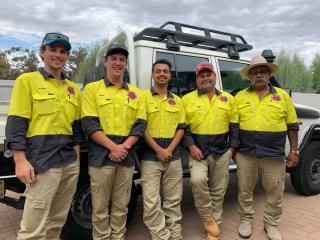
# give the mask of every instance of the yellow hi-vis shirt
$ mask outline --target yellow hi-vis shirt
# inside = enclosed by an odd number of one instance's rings
[[[89,83],[84,89],[82,99],[82,125],[89,136],[94,132],[99,130],[103,131],[105,135],[118,144],[123,142],[129,135],[143,136],[145,131],[146,123],[145,102],[143,98],[143,92],[136,87],[130,84],[124,83],[122,88],[119,88],[111,84],[108,79],[103,79],[98,81]],[[127,159],[119,163],[112,162],[108,157],[109,151],[93,141],[90,137],[89,139],[89,154],[88,158],[90,166],[115,165],[121,165],[130,166],[134,165],[135,155],[134,149],[130,150]]]
[[[172,141],[176,133],[177,129],[186,129],[185,113],[183,103],[181,99],[176,95],[172,93],[168,92],[166,97],[162,97],[152,88],[144,91],[144,96],[146,103],[147,127],[147,131],[156,142],[163,148],[167,148]],[[156,154],[147,144],[143,144],[143,151],[142,160],[153,160],[157,161]],[[173,152],[173,156],[171,160],[179,159],[181,156],[180,146],[177,146]]]
[[[185,132],[184,145],[189,146],[192,144],[196,144],[202,151],[205,156],[212,154],[215,156],[221,155],[226,152],[229,146],[237,148],[239,144],[238,135],[238,117],[236,104],[233,96],[226,92],[216,90],[216,93],[210,102],[207,94],[201,94],[197,89],[182,98],[185,107],[187,123],[190,129],[191,135]]]
[[[259,157],[285,157],[285,151],[284,153],[287,129],[298,130],[299,128],[296,113],[293,103],[286,91],[277,87],[270,86],[270,92],[260,100],[257,94],[250,88],[240,91],[235,97],[238,109],[239,117],[240,139],[240,145],[238,151],[244,154]]]
[[[42,68],[38,71],[21,74],[16,80],[14,84],[8,116],[8,120],[6,128],[9,148],[16,149],[26,150],[27,159],[30,161],[37,171],[44,171],[50,168],[63,166],[77,158],[73,149],[73,145],[81,143],[83,139],[81,132],[80,115],[80,89],[76,84],[62,76],[63,79],[59,85],[54,77]]]

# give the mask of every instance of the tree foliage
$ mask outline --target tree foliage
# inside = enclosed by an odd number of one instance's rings
[[[320,54],[318,53],[317,53],[313,60],[311,68],[312,72],[313,83],[313,87],[316,93],[320,93]]]
[[[84,83],[84,81],[86,74],[89,70],[91,68],[94,66],[95,66],[96,59],[98,51],[107,41],[108,40],[103,40],[105,41],[97,42],[94,44],[92,46],[88,51],[86,58],[85,58],[83,63],[79,69],[75,77],[75,81],[79,83]]]
[[[29,72],[36,71],[40,66],[41,61],[37,54],[34,50],[26,49],[19,47],[11,47],[10,49],[4,50],[0,50],[0,79],[15,79],[21,74],[25,72]],[[81,69],[88,52],[88,48],[79,47],[71,52],[69,61],[67,63],[64,69],[67,75],[70,79],[74,79],[79,69]]]
[[[88,48],[79,47],[71,52],[69,60],[66,64],[65,69],[65,71],[67,75],[70,79],[75,80],[78,70],[81,69],[81,68],[88,53]]]
[[[0,73],[1,79],[14,79],[24,72],[35,71],[38,67],[39,61],[35,51],[33,50],[28,49],[24,49],[20,47],[13,47],[11,48],[6,50],[0,51]]]
[[[303,59],[297,54],[292,54],[282,49],[277,55],[276,61],[275,63],[279,66],[279,70],[276,74],[277,79],[283,84],[285,88],[289,88],[296,92],[313,92],[313,82],[312,73],[309,67],[307,67]]]

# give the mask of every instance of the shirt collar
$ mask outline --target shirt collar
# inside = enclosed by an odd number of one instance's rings
[[[50,78],[55,78],[52,74],[47,72],[42,66],[40,69],[39,67],[39,71],[41,75],[42,75],[45,80],[48,80]],[[66,79],[66,75],[62,72],[61,73],[61,79],[64,80]]]
[[[112,83],[111,82],[109,79],[107,79],[106,75],[104,78],[105,85],[106,87],[113,86],[115,85]],[[123,83],[122,88],[127,89],[125,90],[129,90],[129,85],[128,87],[127,81],[126,83],[123,79]]]
[[[220,95],[221,94],[221,90],[220,92],[216,87],[215,90],[216,95]],[[206,93],[202,93],[199,89],[197,89],[198,95],[199,96],[203,95],[204,94]]]
[[[276,94],[277,92],[275,88],[269,83],[268,82],[269,88],[269,93]],[[247,90],[247,91],[252,92],[253,92],[253,89],[251,85]]]
[[[157,95],[158,95],[160,94],[156,92],[152,86],[150,89],[152,96]],[[174,96],[171,92],[167,91],[167,97],[170,98],[174,98]]]

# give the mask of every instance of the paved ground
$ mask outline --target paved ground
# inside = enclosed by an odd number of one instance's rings
[[[289,176],[287,176],[286,183],[286,188],[283,219],[280,228],[284,240],[320,240],[320,195],[309,197],[299,196],[293,189],[290,182]],[[205,233],[201,224],[200,219],[195,210],[193,199],[187,178],[184,182],[184,194],[182,203],[183,217],[182,223],[183,231],[184,240],[205,240]],[[221,240],[228,240],[239,239],[237,232],[238,219],[237,210],[237,187],[235,174],[231,174],[229,186],[224,205],[224,222],[222,228]],[[0,240],[11,240],[16,238],[16,233],[19,228],[19,223],[21,216],[21,212],[0,203]],[[137,211],[128,230],[126,239],[131,240],[149,240],[150,236],[142,221],[142,202],[139,198]],[[261,185],[258,185],[255,197],[255,209],[256,215],[253,234],[251,240],[267,239],[263,230],[262,217],[263,212],[264,196]]]

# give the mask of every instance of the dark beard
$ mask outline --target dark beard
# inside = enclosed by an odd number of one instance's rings
[[[200,88],[198,89],[201,94],[206,94],[213,91],[214,89],[214,87],[211,87],[207,88]]]

